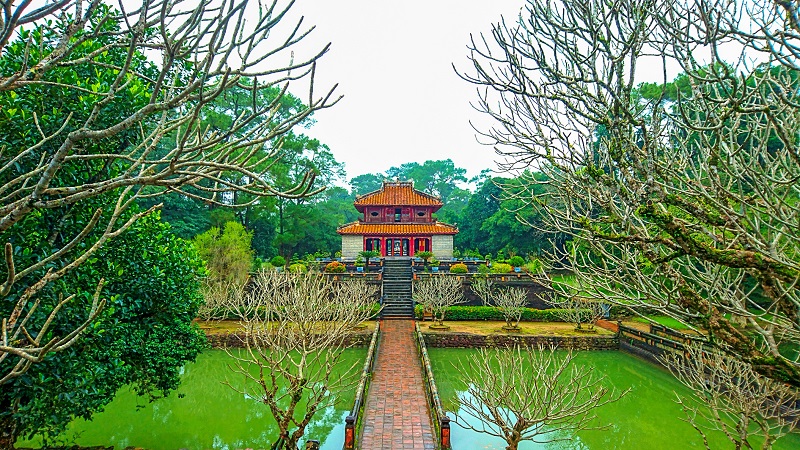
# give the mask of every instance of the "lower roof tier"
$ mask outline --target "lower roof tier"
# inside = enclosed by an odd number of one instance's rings
[[[338,234],[346,235],[445,235],[454,235],[458,233],[458,228],[452,225],[440,222],[426,223],[386,223],[380,224],[356,222],[343,225],[337,229]]]

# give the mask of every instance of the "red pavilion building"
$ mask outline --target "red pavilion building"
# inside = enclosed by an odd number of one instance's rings
[[[436,221],[431,215],[444,205],[438,197],[426,194],[413,188],[413,182],[394,182],[384,181],[381,189],[358,197],[353,204],[362,215],[360,220],[339,227],[337,231],[342,237],[342,257],[350,259],[357,257],[361,250],[376,250],[383,256],[412,256],[419,251],[431,251],[439,259],[448,259],[453,257],[453,236],[459,232],[455,226]]]

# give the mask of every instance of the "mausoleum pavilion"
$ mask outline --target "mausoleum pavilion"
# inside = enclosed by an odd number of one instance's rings
[[[363,215],[359,220],[339,227],[337,231],[342,237],[342,258],[356,258],[361,250],[376,250],[383,256],[412,256],[419,251],[431,251],[438,259],[450,259],[453,254],[453,236],[459,231],[456,227],[433,219],[432,215],[444,205],[439,198],[419,191],[413,188],[413,182],[384,181],[381,189],[358,197],[354,203],[355,208]]]

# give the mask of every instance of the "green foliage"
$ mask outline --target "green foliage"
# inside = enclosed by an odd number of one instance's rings
[[[447,319],[451,321],[477,321],[481,320],[492,321],[505,321],[503,313],[499,308],[491,306],[453,306],[448,309],[447,315]],[[534,322],[562,322],[557,309],[545,309],[545,310],[529,308],[524,308],[521,317],[521,321]],[[415,305],[415,315],[418,319],[422,320],[423,307],[420,305]]]
[[[286,264],[286,259],[279,255],[277,255],[272,258],[271,257],[270,264],[274,267],[284,267]]]
[[[155,213],[134,223],[131,228],[110,240],[82,264],[42,289],[37,296],[38,306],[25,326],[32,333],[39,329],[61,296],[76,296],[61,309],[44,340],[70,334],[87,318],[92,296],[101,278],[106,281],[101,296],[108,304],[75,346],[46,356],[45,360],[0,387],[0,423],[15,422],[17,433],[56,435],[75,417],[89,418],[112,400],[118,389],[129,384],[137,393],[154,397],[167,394],[177,386],[182,365],[192,360],[205,343],[203,335],[191,323],[201,299],[196,278],[202,273],[202,262],[191,245],[177,238]],[[141,52],[128,53],[108,38],[119,28],[114,20],[106,20],[115,13],[101,3],[87,28],[97,35],[81,31],[68,43],[71,60],[91,59],[93,64],[62,65],[35,76],[38,81],[0,94],[0,166],[10,165],[0,172],[0,186],[7,187],[14,178],[33,171],[40,162],[52,157],[66,138],[90,121],[92,130],[112,126],[149,102],[155,68]],[[59,270],[96,243],[121,192],[113,190],[69,205],[37,209],[0,234],[0,243],[11,242],[18,270],[64,251],[43,268],[18,279],[11,293],[0,300],[0,317],[8,317],[20,294],[42,278],[47,270]],[[22,66],[35,67],[55,49],[57,32],[75,24],[67,20],[47,21],[24,31],[5,47],[0,62],[0,73],[13,74]],[[50,188],[82,185],[121,176],[127,166],[123,160],[69,158],[54,173]],[[139,133],[149,133],[147,122],[104,138],[81,141],[79,155],[127,152]],[[122,66],[129,56],[131,70],[143,76],[123,79],[124,88],[111,97],[101,95],[117,77],[117,71],[102,68]],[[97,209],[101,211],[98,229],[93,229],[71,250],[66,245],[82,232]],[[0,362],[0,373],[7,374],[19,359],[11,356]],[[135,207],[121,214],[116,227],[133,216]],[[42,144],[29,154],[21,153],[38,142]],[[0,276],[4,281],[8,273],[3,263]],[[41,141],[41,133],[50,138]]]
[[[546,177],[543,173],[526,171],[516,178],[505,178],[497,177],[485,179],[476,192],[472,195],[457,222],[460,230],[454,239],[455,246],[461,248],[473,248],[482,253],[497,253],[497,260],[503,260],[507,254],[534,254],[549,250],[563,246],[566,236],[560,234],[546,233],[537,228],[542,226],[542,218],[528,202],[535,195],[544,194],[545,188],[537,184],[529,190],[528,180],[546,181]],[[486,259],[492,259],[489,254]]]
[[[379,257],[380,253],[378,251],[372,250],[365,251],[367,250],[358,253],[358,258],[362,258],[368,262],[369,262],[370,259]]]
[[[457,263],[459,264],[455,264],[450,267],[450,273],[463,274],[468,273],[468,269],[466,265],[462,263]]]
[[[21,436],[42,433],[52,437],[62,431],[72,419],[79,417],[88,419],[112,400],[119,389],[128,384],[139,394],[153,398],[166,395],[178,386],[182,366],[195,357],[205,344],[205,336],[191,323],[202,300],[197,281],[203,265],[192,245],[174,236],[167,225],[155,215],[141,219],[126,232],[110,242],[88,261],[66,277],[48,288],[41,296],[42,304],[33,321],[40,322],[56,300],[58,292],[76,293],[76,298],[59,315],[52,331],[56,335],[69,332],[86,317],[87,306],[100,278],[106,281],[102,296],[108,300],[108,306],[81,338],[80,343],[62,352],[50,354],[46,359],[0,389],[0,420],[10,417],[17,420]],[[45,223],[29,221],[26,233],[34,241],[36,235],[47,230]],[[7,359],[0,367],[3,371],[9,369]],[[1,305],[0,314],[6,314],[6,306]]]
[[[419,252],[416,252],[414,256],[420,258],[427,263],[434,255],[432,252],[428,251],[423,251]]]
[[[296,273],[303,273],[308,272],[308,269],[306,265],[301,263],[294,263],[289,266],[289,272]]]
[[[525,260],[522,257],[518,256],[512,256],[508,261],[509,264],[514,267],[521,267],[525,264]]]
[[[534,258],[533,260],[527,263],[523,266],[524,270],[529,273],[536,274],[541,273],[544,269],[544,265],[540,259]]]
[[[490,273],[497,273],[501,274],[513,272],[513,268],[511,265],[504,263],[494,263],[490,268]]]
[[[325,266],[325,267],[324,271],[328,273],[344,273],[346,270],[346,265],[338,261],[334,261],[329,263]]]
[[[252,233],[246,231],[244,227],[237,222],[226,222],[222,231],[218,227],[213,227],[208,231],[196,237],[193,241],[201,257],[205,261],[209,271],[209,275],[212,280],[230,282],[241,285],[246,281],[254,260],[254,256],[251,246]]]

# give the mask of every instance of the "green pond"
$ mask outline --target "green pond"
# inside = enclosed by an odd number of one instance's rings
[[[680,407],[675,401],[676,395],[689,396],[690,392],[666,370],[623,352],[608,351],[604,352],[580,352],[576,354],[575,363],[592,365],[598,373],[606,376],[608,385],[620,391],[629,388],[630,392],[617,402],[605,405],[597,409],[598,425],[611,425],[607,430],[589,430],[580,432],[571,440],[545,444],[526,442],[519,446],[521,450],[540,449],[642,449],[655,450],[704,448],[700,435],[686,422],[682,420],[684,416]],[[466,391],[466,386],[459,381],[460,373],[456,371],[452,363],[475,351],[466,349],[440,349],[432,348],[429,352],[434,375],[444,406],[452,420],[458,408],[455,401],[457,394]],[[451,429],[453,450],[497,450],[505,448],[504,442],[500,439],[466,429],[453,422]],[[795,432],[777,441],[773,448],[785,450],[800,449],[800,433]],[[721,432],[711,432],[709,436],[709,445],[714,449],[734,448]]]
[[[112,445],[119,449],[132,446],[154,450],[163,449],[226,449],[267,448],[277,434],[277,427],[267,407],[256,398],[246,396],[221,383],[227,379],[234,385],[243,386],[243,377],[227,368],[232,359],[222,350],[210,350],[199,355],[196,362],[185,366],[180,387],[168,397],[151,403],[126,389],[121,390],[103,412],[95,415],[92,421],[77,420],[71,423],[62,443],[85,446]],[[306,438],[319,440],[324,450],[341,450],[344,437],[344,421],[354,400],[354,388],[336,398],[336,405],[320,411],[306,430]],[[343,355],[340,367],[349,367],[355,363],[360,369],[366,355],[366,349],[347,349]],[[41,444],[36,441],[17,442],[17,447],[37,447]]]

